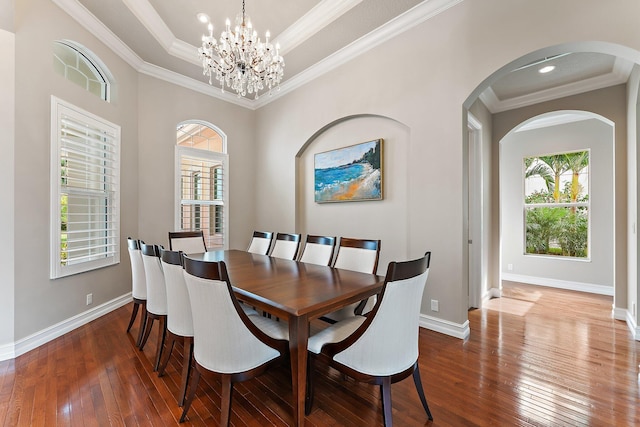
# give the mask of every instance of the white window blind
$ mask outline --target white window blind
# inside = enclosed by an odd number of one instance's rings
[[[119,263],[119,219],[120,131],[118,126],[60,100],[52,96],[51,211],[51,278],[57,278]]]
[[[226,248],[226,236],[227,220],[225,212],[225,198],[227,186],[226,179],[226,155],[178,147],[180,204],[179,209],[179,229],[187,231],[203,231],[208,249]]]

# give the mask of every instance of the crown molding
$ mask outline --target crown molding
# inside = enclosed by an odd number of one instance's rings
[[[280,43],[280,53],[283,55],[292,50],[298,46],[357,5],[363,0],[322,0],[307,13],[286,29],[273,40],[273,44]]]
[[[131,49],[125,44],[107,27],[99,20],[87,9],[76,0],[51,0],[58,6],[115,53],[131,66],[137,70],[142,66],[143,60]]]
[[[287,80],[280,85],[280,89],[274,91],[272,96],[266,95],[255,101],[256,109],[261,107],[319,77],[348,62],[383,43],[439,14],[464,0],[426,0],[374,30]]]
[[[143,61],[143,65],[136,70],[143,74],[174,84],[221,100],[233,104],[252,110],[256,110],[255,101],[251,99],[240,97],[233,93],[228,91],[222,92],[220,88],[210,85],[206,82],[200,81],[149,63]]]
[[[125,44],[87,9],[76,0],[51,0],[137,71],[150,76],[253,110],[257,109],[267,104],[363,54],[371,49],[443,12],[464,0],[426,0],[409,10],[296,75],[288,79],[270,95],[264,94],[257,100],[242,98],[227,92],[223,93],[217,88],[185,76],[148,63],[143,60]],[[189,51],[193,46],[177,40],[168,29],[164,30],[155,18],[149,18],[156,33],[165,40],[160,43],[164,46],[171,44],[168,51],[177,52],[186,57],[197,58],[195,54],[191,57]],[[137,13],[143,13],[146,9],[147,0],[122,0],[136,8]],[[320,9],[324,14],[329,14],[324,4],[333,4],[333,0],[324,0]],[[149,5],[154,12],[148,12],[157,16],[157,12]],[[349,0],[349,4],[357,0]],[[167,30],[172,36],[167,36]]]
[[[150,3],[146,0],[122,0],[125,5],[165,50],[169,54],[190,63],[201,66],[201,62],[198,58],[198,54],[197,47],[190,44],[175,37],[175,36]]]
[[[633,68],[633,64],[617,57],[611,72],[602,75],[552,88],[520,96],[503,100],[499,99],[490,86],[479,97],[491,113],[497,113],[527,106],[560,98],[579,94],[619,84],[626,83]]]
[[[125,44],[87,9],[76,0],[51,0],[120,57],[137,72],[210,96],[249,109],[255,110],[254,101],[244,98],[240,98],[229,92],[223,92],[219,89],[208,84],[183,75],[146,62],[142,59]]]

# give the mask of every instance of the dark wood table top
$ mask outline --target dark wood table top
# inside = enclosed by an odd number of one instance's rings
[[[299,262],[261,255],[238,250],[220,250],[190,255],[189,257],[209,261],[225,261],[231,282],[238,297],[243,300],[282,318],[305,315],[310,319],[328,313],[348,304],[359,301],[380,291],[384,278],[373,274],[369,274]]]

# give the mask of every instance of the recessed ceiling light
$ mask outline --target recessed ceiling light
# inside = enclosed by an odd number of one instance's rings
[[[197,19],[202,23],[208,23],[210,20],[209,16],[205,13],[201,13],[203,12],[196,14]]]
[[[554,65],[550,65],[543,67],[538,70],[539,73],[548,73],[552,71],[556,68]]]

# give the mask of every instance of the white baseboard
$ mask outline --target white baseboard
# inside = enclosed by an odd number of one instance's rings
[[[126,294],[72,317],[12,343],[0,347],[0,361],[11,359],[15,358],[48,342],[60,336],[125,305],[132,301],[132,296],[130,292]]]
[[[622,320],[626,321],[627,325],[633,336],[634,340],[640,341],[640,329],[637,324],[632,314],[629,310],[620,309],[614,309],[614,318],[618,320]]]
[[[495,288],[493,287],[489,289],[488,295],[488,299],[494,298],[498,298],[502,297],[502,292],[500,288]]]
[[[538,277],[508,273],[501,273],[501,279],[511,281],[550,287],[591,293],[610,296],[613,296],[614,290],[613,286],[609,286],[562,280],[549,278]]]
[[[461,339],[466,339],[470,334],[469,320],[467,320],[462,324],[455,323],[453,322],[421,314],[419,325],[424,328]]]
[[[15,356],[14,343],[10,343],[0,346],[0,362],[5,360],[9,360],[15,358]]]

